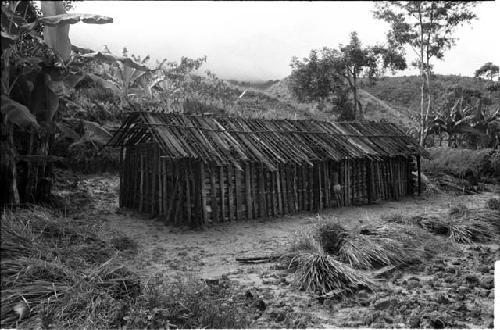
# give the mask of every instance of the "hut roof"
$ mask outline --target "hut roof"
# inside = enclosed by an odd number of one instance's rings
[[[223,165],[231,163],[236,165],[242,161],[262,162],[273,171],[280,164],[307,164],[312,166],[314,160],[336,160],[367,157],[374,159],[390,156],[428,155],[426,151],[417,144],[415,140],[403,133],[395,124],[389,123],[361,122],[328,122],[312,120],[267,120],[212,116],[198,116],[170,113],[135,112],[129,115],[108,143],[109,146],[127,146],[150,142],[157,142],[162,150],[163,156],[174,159],[190,158]]]

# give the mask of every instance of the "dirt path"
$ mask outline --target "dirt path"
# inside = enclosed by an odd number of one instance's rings
[[[499,258],[498,245],[488,246],[476,251],[474,247],[464,248],[462,253],[454,256],[444,255],[415,274],[407,274],[385,286],[384,290],[370,295],[360,294],[350,300],[332,303],[311,298],[309,294],[296,290],[291,283],[292,279],[286,270],[277,269],[274,263],[251,265],[239,264],[234,258],[246,255],[279,254],[285,250],[293,231],[317,221],[318,214],[305,213],[264,221],[242,221],[215,225],[199,230],[184,230],[166,226],[158,221],[132,211],[118,210],[117,196],[118,182],[116,176],[87,178],[79,183],[98,201],[86,212],[102,221],[104,232],[121,232],[136,241],[139,246],[137,254],[129,260],[129,266],[146,279],[160,272],[172,278],[192,276],[204,279],[228,278],[244,294],[248,291],[266,303],[267,309],[255,322],[254,327],[367,327],[408,327],[407,312],[395,311],[385,316],[386,311],[403,306],[409,310],[421,308],[423,313],[428,310],[440,309],[454,311],[442,316],[418,316],[418,321],[427,320],[453,319],[464,308],[479,315],[469,317],[472,321],[458,324],[463,326],[488,327],[493,308],[491,291],[483,291],[482,285],[466,286],[472,273],[474,278],[493,277],[493,260]],[[345,227],[350,228],[379,221],[380,216],[395,212],[401,212],[406,215],[443,212],[456,203],[464,203],[469,209],[482,208],[487,200],[495,196],[492,192],[478,195],[462,196],[439,195],[405,199],[373,205],[327,210],[318,215],[325,218],[337,218]],[[420,282],[420,290],[407,289],[408,280],[414,277]],[[471,301],[460,300],[458,294],[470,291]],[[439,295],[446,295],[450,302],[444,308],[442,303]],[[374,321],[381,312],[383,323],[379,324]],[[490,265],[478,273],[481,262]],[[414,327],[423,327],[423,323],[414,323]],[[453,277],[448,278],[448,272],[454,272]]]
[[[234,258],[246,255],[255,255],[278,254],[284,251],[291,233],[302,226],[314,223],[319,215],[315,214],[301,214],[274,219],[263,222],[255,221],[243,221],[219,224],[200,230],[182,230],[166,226],[157,220],[147,218],[134,212],[122,214],[113,214],[105,216],[107,229],[120,231],[137,241],[140,246],[139,253],[134,261],[138,271],[146,276],[158,272],[172,274],[180,272],[191,272],[202,278],[215,278],[225,274],[239,273],[252,267],[238,264]],[[409,215],[424,212],[440,212],[459,201],[471,208],[482,207],[487,199],[494,195],[488,193],[479,195],[465,196],[449,196],[443,195],[430,198],[407,198],[397,202],[387,202],[374,205],[327,210],[320,213],[321,217],[329,218],[335,217],[348,228],[377,221],[380,216],[394,212],[401,212]]]

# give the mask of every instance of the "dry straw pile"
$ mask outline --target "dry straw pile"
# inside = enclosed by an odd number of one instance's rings
[[[60,327],[69,328],[92,327],[113,327],[120,323],[119,307],[137,297],[141,289],[138,277],[116,261],[116,250],[97,237],[93,228],[87,224],[78,224],[66,219],[60,218],[41,208],[14,212],[3,211],[1,222],[2,239],[1,244],[1,328],[22,327]]]

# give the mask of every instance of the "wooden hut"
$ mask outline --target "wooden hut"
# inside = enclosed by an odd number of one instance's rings
[[[167,224],[196,226],[207,223],[274,217],[305,211],[316,211],[327,208],[364,204],[382,200],[396,199],[416,192],[419,182],[412,173],[419,166],[421,153],[425,153],[416,142],[391,123],[355,122],[326,122],[310,120],[260,120],[208,115],[198,116],[169,113],[152,113],[138,112],[130,114],[107,145],[121,146],[120,205],[161,217]]]

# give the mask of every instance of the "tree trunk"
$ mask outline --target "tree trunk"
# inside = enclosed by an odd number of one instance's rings
[[[421,72],[421,90],[420,111],[420,126],[419,139],[419,143],[422,147],[424,144],[424,132],[425,128],[424,107],[424,94],[425,78],[424,80],[422,69]]]
[[[424,110],[424,89],[425,83],[423,63],[424,57],[424,37],[422,17],[420,5],[418,6],[419,13],[420,35],[420,61],[419,65],[421,81],[421,89],[420,112],[420,129],[419,143],[422,147],[424,144],[425,125]]]
[[[359,117],[360,120],[362,117],[361,109],[358,109],[358,94],[357,89],[354,85],[353,89],[353,93],[354,97],[355,108],[354,109],[355,113],[354,116],[356,121]]]

